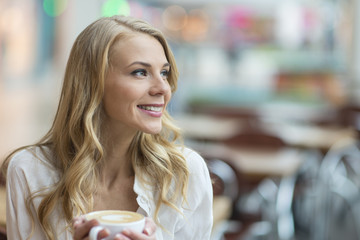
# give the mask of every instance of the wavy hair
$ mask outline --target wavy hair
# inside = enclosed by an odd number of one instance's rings
[[[48,132],[38,143],[30,146],[43,148],[45,146],[51,149],[51,156],[47,157],[59,172],[60,179],[55,185],[45,191],[33,193],[28,200],[28,206],[33,198],[41,196],[42,200],[37,210],[37,216],[43,228],[48,239],[56,239],[54,226],[49,221],[51,214],[60,203],[66,221],[70,223],[74,216],[87,213],[93,209],[93,194],[96,190],[96,184],[99,178],[99,169],[104,158],[104,151],[101,138],[103,108],[102,103],[104,92],[104,82],[111,63],[111,55],[114,44],[128,34],[143,33],[152,36],[160,42],[164,49],[167,59],[171,66],[168,80],[173,93],[177,87],[178,73],[174,57],[162,33],[144,21],[130,17],[118,16],[113,16],[99,19],[83,30],[76,39],[70,53],[65,72],[62,90],[56,114],[52,126]],[[129,150],[133,167],[141,183],[151,182],[156,184],[156,207],[154,219],[158,224],[157,216],[161,205],[165,204],[177,210],[176,203],[182,195],[182,203],[186,202],[186,192],[189,173],[185,159],[179,147],[181,138],[180,131],[174,124],[166,109],[162,119],[163,128],[159,134],[148,134],[138,131],[131,144]],[[7,165],[15,151],[5,159],[4,166]]]

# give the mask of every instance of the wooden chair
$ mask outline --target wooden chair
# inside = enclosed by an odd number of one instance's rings
[[[211,240],[217,240],[224,239],[224,235],[228,228],[228,224],[231,217],[234,205],[238,196],[238,192],[237,177],[235,172],[233,168],[228,164],[224,161],[219,159],[211,158],[206,160],[212,181],[213,187],[213,193],[214,197],[213,202],[214,219],[214,223]]]
[[[1,226],[0,227],[0,240],[7,240],[6,228]]]
[[[6,181],[5,177],[4,177],[2,172],[0,168],[0,187],[4,187],[6,183]]]
[[[1,225],[0,226],[0,240],[7,240],[6,227]],[[1,168],[0,170],[0,188],[6,189],[5,188],[5,186],[6,180],[1,171]],[[2,213],[0,214],[4,214],[6,213]]]
[[[357,139],[360,139],[360,105],[353,104],[349,104],[345,106],[344,106],[338,110],[338,112],[337,123],[341,125],[346,127],[350,127],[354,128],[357,132]]]

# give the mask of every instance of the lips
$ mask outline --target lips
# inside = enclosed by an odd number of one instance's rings
[[[164,104],[149,104],[145,105],[137,105],[137,106],[140,110],[141,111],[149,116],[153,117],[158,118],[162,116],[162,111],[164,107]]]
[[[148,111],[161,112],[162,110],[162,106],[146,105],[138,105],[137,107],[141,109],[147,110]]]

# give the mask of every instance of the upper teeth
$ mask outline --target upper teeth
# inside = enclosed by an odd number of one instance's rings
[[[161,111],[161,107],[149,106],[142,106],[140,105],[139,107],[146,110],[153,111],[157,111],[157,112]]]

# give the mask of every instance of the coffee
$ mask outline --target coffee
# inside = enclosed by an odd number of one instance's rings
[[[142,232],[144,228],[145,224],[145,217],[139,213],[127,211],[113,210],[105,210],[101,211],[97,211],[86,214],[87,220],[96,219],[100,225],[92,228],[89,233],[89,240],[96,240],[99,232],[105,228],[107,228],[110,232],[110,234],[105,240],[113,239],[117,232],[118,234],[125,229],[131,229],[137,232]]]
[[[91,213],[87,215],[88,220],[92,219],[96,219],[101,223],[113,224],[126,223],[137,221],[138,221],[144,218],[144,216],[140,214],[134,212],[126,211],[118,211],[111,210],[107,211],[100,211]]]

